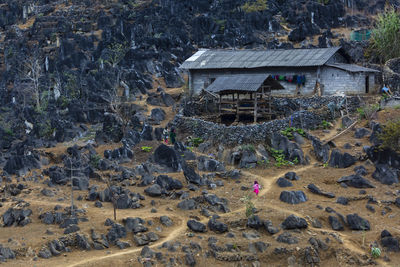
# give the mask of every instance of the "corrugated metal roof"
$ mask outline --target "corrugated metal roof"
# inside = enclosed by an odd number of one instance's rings
[[[241,91],[254,92],[258,90],[264,82],[268,79],[274,89],[285,89],[279,83],[271,78],[269,74],[238,74],[234,75],[219,76],[211,85],[206,88],[206,90],[211,92],[216,93],[223,91]]]
[[[334,64],[326,64],[326,66],[334,67],[337,68],[351,72],[381,72],[375,69],[367,68],[360,66],[352,64],[332,63]]]
[[[237,68],[248,68],[271,67],[288,67],[323,66],[341,47],[333,47],[331,48],[301,49],[294,49],[282,50],[283,49],[274,50],[200,50],[187,60],[181,65],[181,69],[214,69]]]

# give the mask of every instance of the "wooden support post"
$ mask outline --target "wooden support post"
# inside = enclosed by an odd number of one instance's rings
[[[237,93],[236,106],[236,120],[238,123],[239,119],[239,93]]]
[[[255,95],[254,106],[254,123],[258,122],[257,121],[257,95]]]
[[[221,95],[219,95],[219,118],[220,122],[222,122],[222,118],[221,115],[222,117],[221,112]]]

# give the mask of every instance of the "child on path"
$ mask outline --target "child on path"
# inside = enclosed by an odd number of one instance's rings
[[[257,181],[254,181],[253,188],[254,190],[253,191],[256,195],[257,197],[259,193],[260,186]]]

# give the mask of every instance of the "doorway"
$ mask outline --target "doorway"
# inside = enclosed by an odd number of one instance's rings
[[[369,75],[366,75],[365,80],[365,93],[367,93],[368,95],[369,91]]]

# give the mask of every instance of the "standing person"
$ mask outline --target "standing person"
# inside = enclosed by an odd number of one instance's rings
[[[169,135],[170,135],[170,140],[171,144],[175,144],[176,139],[176,135],[175,130],[176,129],[172,128]]]
[[[165,127],[163,131],[163,139],[166,144],[168,144],[168,138],[169,134],[168,131],[168,127]]]
[[[254,181],[253,187],[253,191],[256,195],[257,197],[259,193],[260,186],[257,181]]]

